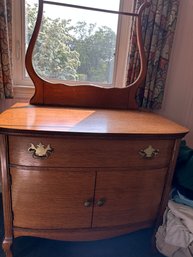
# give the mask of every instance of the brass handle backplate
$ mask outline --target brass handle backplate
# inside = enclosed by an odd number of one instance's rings
[[[159,151],[159,149],[154,149],[150,144],[146,149],[140,150],[139,153],[143,158],[147,159],[151,159],[158,155]]]
[[[46,148],[42,143],[39,143],[35,148],[34,144],[31,143],[30,147],[28,149],[29,152],[32,152],[32,157],[34,158],[45,159],[49,157],[51,153],[52,151],[53,153],[53,147],[52,149],[49,143]]]

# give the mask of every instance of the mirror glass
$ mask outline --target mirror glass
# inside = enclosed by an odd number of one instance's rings
[[[109,13],[99,12],[48,4],[44,3],[44,8],[42,24],[34,50],[33,59],[33,65],[38,75],[48,80],[63,80],[68,81],[104,84],[108,87],[112,85],[115,62],[115,55],[117,34],[118,22],[118,15]],[[38,4],[38,0],[26,0],[26,49],[32,34],[37,15]],[[64,2],[67,4],[80,5],[104,9],[109,9],[109,1],[99,0],[67,0],[59,2]],[[117,11],[119,10],[120,0],[111,0],[110,9]],[[60,1],[51,1],[55,3]]]

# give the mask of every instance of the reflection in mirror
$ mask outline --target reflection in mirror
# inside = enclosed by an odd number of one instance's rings
[[[112,85],[116,44],[118,20],[118,15],[109,13],[98,12],[94,12],[86,10],[61,6],[45,4],[42,22],[37,42],[35,46],[33,58],[33,64],[36,72],[42,77],[48,79],[74,81],[82,81],[101,84]],[[35,12],[37,8],[37,1],[27,0],[26,5],[26,15],[28,23],[27,32],[27,40],[26,45],[28,45],[32,33],[31,24],[35,24],[36,17]],[[91,7],[103,8],[108,7],[107,2],[100,0],[92,1]],[[111,5],[112,9],[118,11],[119,9],[119,0],[111,0]],[[87,6],[91,4],[89,0],[85,0],[80,2]],[[73,4],[77,4],[79,1],[73,1]],[[72,1],[65,1],[65,3],[72,3]]]

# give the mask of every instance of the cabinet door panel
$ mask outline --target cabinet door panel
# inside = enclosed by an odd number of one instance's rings
[[[142,222],[151,221],[153,222],[156,218],[157,213],[160,203],[162,195],[164,184],[165,177],[167,169],[150,170],[140,171],[128,171],[123,169],[121,170],[101,171],[97,172],[97,177],[95,197],[95,206],[93,220],[93,227],[105,227],[139,223]],[[101,207],[97,205],[101,199],[105,201]]]
[[[42,229],[73,228],[87,228],[91,227],[92,205],[85,207],[85,200],[92,199],[94,192],[95,172],[86,171],[67,169],[23,169],[11,168],[12,186],[12,205],[14,217],[13,226],[25,228]]]

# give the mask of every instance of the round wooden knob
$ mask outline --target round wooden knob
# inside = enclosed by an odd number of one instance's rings
[[[102,206],[104,205],[106,200],[104,199],[106,198],[102,198],[97,201],[97,206],[101,207]]]
[[[84,204],[85,207],[91,207],[92,205],[92,199],[89,199],[85,201]]]

